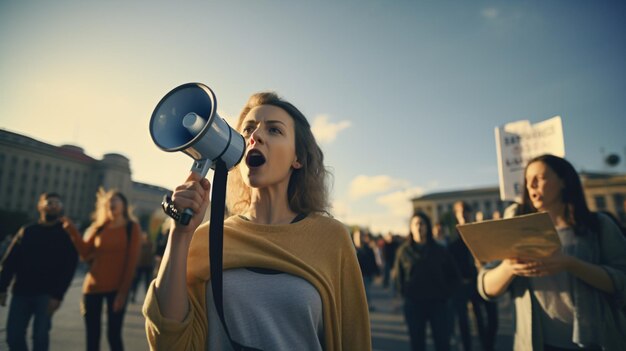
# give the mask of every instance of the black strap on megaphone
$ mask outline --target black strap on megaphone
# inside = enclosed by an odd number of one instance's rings
[[[232,347],[236,351],[263,351],[258,349],[240,345],[232,339],[224,317],[223,303],[223,229],[226,187],[228,170],[224,161],[218,159],[215,164],[215,169],[212,189],[213,189],[211,205],[211,209],[209,229],[209,257],[212,293],[215,307],[229,341]],[[171,200],[170,196],[166,194],[163,199],[162,206],[164,212],[178,222],[183,222],[181,212],[177,210]]]
[[[215,170],[213,182],[213,189],[209,229],[209,253],[211,282],[214,304],[217,312],[230,343],[235,351],[261,351],[259,349],[243,346],[234,341],[231,336],[224,317],[223,302],[223,227],[224,217],[225,199],[228,170],[224,161],[218,159],[215,166]]]

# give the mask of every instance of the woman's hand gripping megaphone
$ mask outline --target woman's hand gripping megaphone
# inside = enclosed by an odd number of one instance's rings
[[[174,221],[174,231],[180,233],[193,233],[202,222],[207,209],[210,203],[210,195],[211,183],[199,174],[195,172],[191,172],[184,183],[176,187],[171,197],[170,205],[174,207],[178,213],[183,213],[183,209],[192,211],[192,215],[188,217],[188,223],[187,219],[183,220]]]

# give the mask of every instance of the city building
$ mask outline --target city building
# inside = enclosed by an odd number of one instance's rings
[[[168,190],[161,187],[132,181],[129,159],[120,154],[114,153],[105,154],[100,161],[85,154],[82,148],[72,145],[54,146],[20,134],[0,129],[0,203],[0,210],[10,212],[19,212],[26,213],[32,221],[38,217],[36,206],[39,195],[43,192],[58,192],[63,198],[65,214],[74,220],[81,227],[88,224],[95,205],[95,195],[98,188],[117,189],[126,195],[133,206],[134,214],[139,220],[143,228],[147,228],[150,218],[159,208],[163,196]]]
[[[594,211],[607,211],[612,213],[620,220],[622,224],[626,225],[626,174],[582,172],[580,174],[581,180],[585,189],[585,194],[587,203],[590,209]]]

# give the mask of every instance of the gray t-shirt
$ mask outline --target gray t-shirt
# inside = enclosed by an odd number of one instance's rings
[[[225,319],[232,338],[240,345],[265,350],[304,350],[319,351],[323,350],[324,340],[322,303],[320,295],[314,286],[304,279],[286,273],[264,274],[242,268],[223,271],[223,306]],[[232,349],[215,308],[210,281],[207,281],[206,292],[208,327],[207,350],[218,350],[231,351]]]
[[[558,347],[575,349],[579,348],[576,344],[572,342],[574,315],[573,290],[572,279],[576,279],[566,272],[562,272],[551,276],[533,278],[529,279],[531,288],[535,298],[541,308],[535,312],[539,313],[543,338],[545,344]],[[557,229],[558,235],[562,245],[561,250],[565,253],[571,253],[573,247],[577,245],[578,240],[572,228]]]

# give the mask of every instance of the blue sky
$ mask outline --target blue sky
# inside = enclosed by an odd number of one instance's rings
[[[336,217],[347,222],[369,226],[376,231],[397,230],[405,233],[411,197],[424,193],[496,185],[498,180],[493,127],[525,118],[534,123],[558,115],[563,117],[566,157],[580,170],[605,170],[601,150],[624,154],[626,146],[626,6],[618,1],[509,1],[505,2],[407,1],[191,1],[175,3],[152,1],[0,1],[0,127],[57,145],[68,143],[82,146],[87,154],[97,158],[110,151],[130,157],[134,180],[172,188],[184,179],[192,161],[181,153],[167,154],[154,147],[148,132],[149,115],[162,96],[176,86],[191,81],[204,82],[217,93],[219,112],[229,120],[236,117],[250,93],[273,89],[300,108],[313,124],[334,176],[333,199]],[[626,171],[623,162],[615,171]]]

